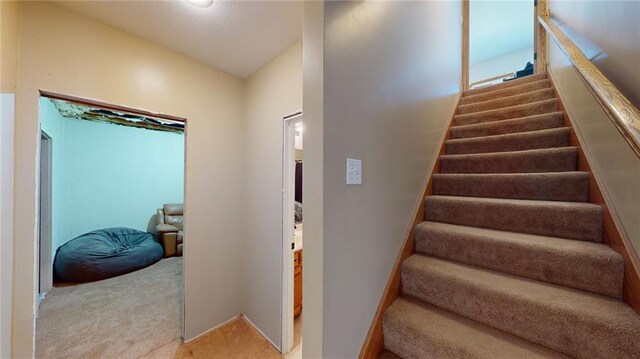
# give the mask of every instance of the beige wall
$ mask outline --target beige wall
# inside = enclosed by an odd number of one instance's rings
[[[186,142],[186,194],[185,303],[186,319],[185,338],[189,339],[239,314],[241,310],[241,217],[242,195],[242,101],[243,81],[228,74],[52,4],[31,2],[22,4],[19,78],[16,119],[15,218],[15,262],[20,264],[14,274],[14,355],[18,357],[32,356],[35,306],[36,211],[38,124],[38,89],[44,89],[188,118]],[[100,211],[99,202],[90,210]],[[157,175],[163,175],[160,167]]]
[[[640,200],[640,161],[626,141],[589,91],[566,56],[553,41],[549,41],[549,60],[551,72],[557,83],[559,92],[571,117],[575,122],[577,132],[581,138],[586,153],[597,177],[600,181],[605,195],[614,212],[618,215],[626,235],[631,241],[637,254],[640,250],[640,224],[638,212]]]
[[[323,173],[324,169],[323,154],[323,114],[324,22],[324,1],[309,1],[304,3],[303,50],[303,111],[305,131],[303,133],[303,141],[305,154],[303,190],[304,208],[304,235],[303,284],[302,332],[304,344],[302,348],[304,358],[323,358],[323,234]]]
[[[636,106],[640,107],[640,35],[640,1],[596,1],[584,0],[578,1],[556,0],[549,0],[549,6],[552,17],[562,23],[572,31],[569,35],[596,65]]]
[[[243,313],[277,346],[281,345],[282,254],[283,250],[282,234],[282,191],[283,117],[301,111],[302,107],[302,44],[298,43],[277,57],[246,80],[244,97],[243,134],[245,160],[243,228],[244,232],[243,253]]]
[[[20,27],[19,22],[19,4],[15,1],[2,1],[0,4],[0,26],[1,30],[0,37],[0,93],[15,93],[17,78],[19,31]]]
[[[358,355],[391,270],[419,202],[419,196],[426,185],[429,173],[435,161],[459,93],[461,77],[461,1],[442,2],[326,2],[324,14],[324,36],[323,191],[323,358],[352,358]],[[345,185],[346,158],[362,159],[362,185]],[[305,155],[312,151],[312,143],[305,138]],[[310,257],[305,243],[305,261]]]

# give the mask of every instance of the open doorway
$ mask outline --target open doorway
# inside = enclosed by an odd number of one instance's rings
[[[39,101],[39,115],[41,136],[40,153],[39,231],[40,235],[38,270],[40,277],[39,291],[44,299],[38,304],[36,326],[36,356],[46,358],[97,358],[140,357],[183,336],[183,247],[186,243],[183,231],[184,218],[185,120],[57,94],[43,93]]]
[[[302,194],[304,153],[303,148],[303,121],[301,113],[297,113],[284,118],[283,133],[283,256],[283,268],[282,321],[283,325],[282,332],[282,352],[288,358],[301,358],[302,342],[301,330],[302,326],[302,311],[303,301],[302,292],[303,242],[303,199]]]
[[[535,53],[534,34],[534,15],[535,11],[534,0],[511,1],[467,0],[468,12],[468,28],[466,29],[468,38],[468,73],[469,89],[498,83],[534,74]]]

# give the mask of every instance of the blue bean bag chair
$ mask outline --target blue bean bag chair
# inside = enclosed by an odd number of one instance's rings
[[[160,260],[163,255],[163,248],[154,238],[152,234],[128,228],[108,228],[89,232],[71,240],[58,248],[55,256],[53,269],[55,278],[60,281],[71,282],[84,282],[100,280],[120,275],[144,268]]]

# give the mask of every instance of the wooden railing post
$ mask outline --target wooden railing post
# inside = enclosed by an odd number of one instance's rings
[[[545,28],[537,22],[539,17],[549,17],[548,0],[535,0],[534,17],[534,65],[534,69],[536,74],[542,73],[546,71],[547,55],[547,36]]]

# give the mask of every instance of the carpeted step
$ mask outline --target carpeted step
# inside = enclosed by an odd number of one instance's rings
[[[640,358],[640,317],[626,304],[613,298],[469,266],[440,259],[416,254],[409,257],[402,265],[402,286],[403,294],[411,296],[477,321],[576,358]]]
[[[489,86],[472,89],[464,91],[463,96],[465,97],[504,89],[517,86],[524,84],[546,79],[547,77],[546,72],[541,74],[532,75],[517,79]]]
[[[561,354],[509,334],[412,298],[405,297],[395,300],[385,313],[384,317],[383,328],[385,347],[404,358],[484,358],[488,359],[539,358],[567,358]],[[395,357],[385,357],[390,359]]]
[[[545,79],[534,81],[515,86],[479,94],[462,97],[460,103],[462,105],[486,101],[502,97],[505,97],[521,93],[533,91],[551,87],[550,79]]]
[[[445,155],[440,156],[440,173],[521,173],[544,172],[556,172],[575,171],[577,167],[577,147],[563,147],[561,148],[539,149],[521,151],[475,154]]]
[[[533,234],[596,242],[602,242],[603,211],[600,206],[588,203],[544,201],[442,196],[428,196],[425,201],[425,219],[431,221],[492,229],[514,232]]]
[[[435,195],[496,198],[578,202],[588,202],[588,192],[589,174],[585,172],[549,172],[547,173],[481,174],[433,174],[433,191]]]
[[[554,98],[554,93],[552,88],[547,88],[523,93],[515,94],[511,96],[497,98],[481,102],[458,106],[457,110],[457,114],[466,114],[490,110],[525,104],[531,103]]]
[[[525,117],[508,120],[497,121],[475,124],[451,127],[450,132],[451,139],[469,138],[476,137],[516,133],[555,128],[564,126],[563,122],[564,112],[553,112],[550,113]]]
[[[415,231],[417,252],[471,265],[487,268],[528,278],[588,291],[621,299],[624,271],[624,261],[622,256],[604,244],[518,233],[508,232],[425,221],[417,225]]]
[[[554,98],[526,104],[478,112],[468,114],[456,115],[454,117],[454,125],[457,126],[496,121],[511,119],[558,111],[558,100]]]
[[[542,130],[519,133],[498,135],[463,139],[454,139],[445,141],[446,154],[452,154],[489,153],[497,152],[518,151],[545,148],[564,147],[569,146],[569,142],[570,128],[566,127]]]

